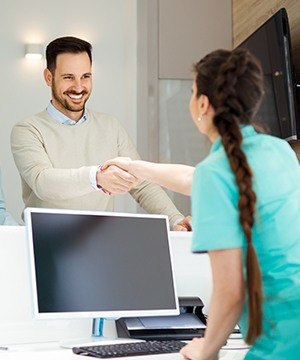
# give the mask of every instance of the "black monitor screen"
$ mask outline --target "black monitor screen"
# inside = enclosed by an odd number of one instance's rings
[[[285,9],[281,9],[244,41],[239,46],[247,49],[259,59],[262,65],[264,76],[265,95],[256,119],[258,123],[262,124],[264,129],[269,133],[275,136],[289,140],[296,140],[299,136],[299,130],[296,100],[296,86],[291,53],[290,32],[287,14]]]
[[[76,212],[72,213],[40,211],[36,209],[27,209],[26,217],[32,249],[32,260],[38,313],[63,313],[102,312],[101,316],[129,316],[151,312],[165,314],[169,312],[178,313],[168,236],[167,218],[147,215],[143,216],[118,214],[96,213],[84,213]]]

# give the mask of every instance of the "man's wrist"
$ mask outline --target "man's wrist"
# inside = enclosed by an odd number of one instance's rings
[[[102,187],[102,185],[98,184],[97,177],[98,172],[101,172],[102,170],[102,165],[97,165],[99,166],[92,166],[90,172],[89,176],[90,180],[90,182],[92,186],[95,190],[100,190],[104,193],[110,195],[111,193],[107,190]]]
[[[183,216],[178,218],[173,222],[172,227],[176,225],[182,221],[182,219],[183,221],[185,217]]]
[[[101,190],[102,192],[106,194],[111,195],[111,192],[104,188],[103,188],[101,184],[98,184],[97,177],[98,172],[101,172],[99,173],[103,172],[102,165],[99,165],[96,173],[96,177],[97,189]]]
[[[97,183],[97,173],[99,169],[101,166],[102,165],[98,165],[96,166],[92,166],[90,170],[89,177],[90,183],[92,187],[96,190],[98,190],[99,189]]]

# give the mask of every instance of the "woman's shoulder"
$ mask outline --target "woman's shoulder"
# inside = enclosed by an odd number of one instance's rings
[[[230,170],[229,163],[228,159],[224,150],[222,146],[217,151],[213,152],[212,152],[204,159],[196,165],[196,170],[201,171],[217,172],[217,173],[226,171]]]
[[[208,155],[204,160],[197,164],[194,175],[194,180],[204,182],[211,185],[222,184],[223,186],[230,187],[234,186],[234,176],[230,167],[229,162],[224,151],[220,148],[219,150]]]
[[[265,162],[269,159],[275,159],[278,163],[282,161],[289,160],[297,164],[299,163],[295,152],[292,148],[290,144],[285,140],[268,134],[258,133],[256,137],[252,139],[249,139],[249,142],[246,142],[244,147],[247,155],[258,163]]]

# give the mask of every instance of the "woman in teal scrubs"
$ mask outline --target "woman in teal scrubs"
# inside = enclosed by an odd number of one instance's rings
[[[212,268],[213,286],[208,325],[203,339],[193,339],[181,352],[185,359],[203,360],[216,359],[219,351],[238,321],[246,342],[252,346],[246,356],[248,360],[262,359],[283,360],[299,359],[300,339],[300,167],[295,154],[286,141],[271,136],[258,133],[251,124],[263,96],[263,76],[261,68],[256,59],[244,49],[230,51],[219,50],[209,54],[195,65],[195,77],[190,105],[191,115],[198,130],[208,136],[212,143],[210,155],[195,168],[182,165],[156,164],[119,158],[107,162],[106,166],[116,164],[139,178],[147,179],[179,192],[192,196],[192,217],[193,237],[192,252],[208,251]]]

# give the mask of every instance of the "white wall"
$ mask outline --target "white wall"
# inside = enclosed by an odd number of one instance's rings
[[[36,0],[27,0],[22,2],[17,0],[1,0],[0,25],[0,42],[1,46],[0,59],[1,63],[0,110],[0,161],[3,179],[3,185],[8,209],[19,221],[23,206],[19,176],[14,164],[10,149],[10,132],[14,123],[45,108],[50,98],[49,88],[45,85],[42,75],[45,64],[44,59],[36,62],[25,60],[24,55],[24,47],[26,43],[40,42],[46,46],[51,40],[57,37],[69,35],[80,37],[92,43],[93,47],[93,67],[94,89],[88,104],[89,108],[115,115],[127,129],[134,142],[136,142],[136,126],[137,122],[136,109],[136,0],[87,0],[83,1],[59,0],[46,1]],[[118,199],[117,210],[126,211],[134,211],[135,205],[124,196]]]

